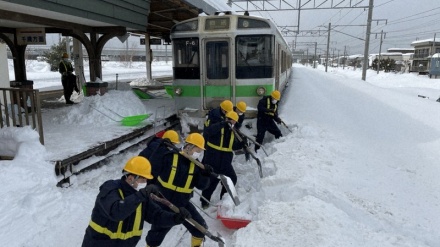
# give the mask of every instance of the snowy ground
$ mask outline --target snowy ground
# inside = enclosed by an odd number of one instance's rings
[[[33,81],[34,81],[33,88],[43,91],[47,90],[62,89],[60,72],[50,70],[50,66],[48,63],[35,60],[27,60],[26,65],[27,79]],[[136,79],[145,77],[146,71],[146,62],[135,62],[127,63],[108,61],[106,62],[102,62],[102,72],[103,76],[102,81],[110,82],[109,81]],[[171,66],[171,62],[155,61],[152,65],[154,68],[152,74],[153,77],[170,76]],[[9,73],[9,78],[12,82],[15,78],[12,59],[8,59]],[[86,81],[90,81],[89,67],[87,66],[88,62],[84,60],[84,74]],[[78,71],[73,72],[78,76],[82,76]]]
[[[215,206],[206,210],[210,217],[204,215],[212,233],[218,232],[225,237],[228,246],[296,246],[300,247],[333,246],[438,246],[440,239],[438,232],[440,225],[439,159],[440,137],[440,103],[435,101],[440,94],[440,81],[412,74],[377,73],[369,71],[366,82],[361,80],[361,70],[329,68],[329,73],[325,73],[322,66],[317,69],[295,65],[290,83],[283,96],[281,104],[281,116],[293,133],[280,126],[284,136],[277,141],[267,134],[264,146],[271,156],[265,157],[263,152],[257,153],[263,163],[264,179],[259,178],[255,162],[246,163],[243,156],[235,156],[234,163],[239,179],[237,187],[242,204],[231,210],[237,213],[234,217],[251,217],[252,221],[247,227],[239,230],[226,229],[215,217],[217,212]],[[34,132],[28,129],[0,129],[0,150],[7,145],[2,140],[16,143],[17,155],[13,161],[0,161],[0,185],[2,189],[0,207],[0,246],[80,246],[100,184],[109,179],[119,178],[122,165],[129,158],[145,147],[141,145],[109,159],[106,166],[74,177],[72,186],[68,188],[57,188],[52,164],[46,161],[54,149],[40,146]],[[45,126],[63,125],[66,132],[70,131],[68,126],[100,127],[100,121],[89,121],[84,125],[76,124],[82,107],[79,103],[62,112],[67,116],[61,121],[48,121]],[[189,246],[189,235],[179,227],[174,227],[161,246]],[[140,112],[138,102],[124,104],[124,109],[132,114],[150,110],[147,103]],[[232,208],[230,199],[218,202],[218,189],[213,196],[213,202]],[[88,134],[84,141],[97,139],[100,135]],[[255,133],[255,121],[251,120],[254,128],[245,131],[250,134]],[[209,238],[204,246],[217,246]],[[100,98],[90,102],[102,106]],[[117,107],[106,101],[106,107]],[[143,239],[137,246],[146,246]],[[419,94],[430,98],[419,98]],[[150,226],[146,225],[144,235]]]

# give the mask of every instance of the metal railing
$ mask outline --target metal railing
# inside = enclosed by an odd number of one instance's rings
[[[40,137],[40,141],[44,146],[44,140],[40,101],[39,90],[23,88],[0,88],[0,128],[7,127],[16,127],[31,126],[31,128],[38,131]]]

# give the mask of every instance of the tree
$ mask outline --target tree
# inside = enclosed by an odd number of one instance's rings
[[[70,39],[63,38],[58,44],[56,44],[52,45],[49,51],[45,51],[43,54],[44,60],[45,61],[50,64],[51,71],[58,71],[58,66],[60,62],[62,55],[62,54],[66,52],[66,42],[69,41],[70,43]]]

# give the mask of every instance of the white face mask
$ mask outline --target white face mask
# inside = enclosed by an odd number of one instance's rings
[[[230,127],[233,128],[235,124],[229,123]]]
[[[137,183],[137,187],[136,190],[138,191],[146,187],[147,185],[147,183]]]
[[[198,152],[194,152],[191,156],[193,157],[191,158],[198,159],[201,155],[202,154]]]
[[[68,60],[68,58],[63,58],[63,60],[67,62]]]
[[[239,116],[243,115],[243,113],[238,113]]]
[[[279,101],[276,100],[272,100],[272,103],[275,104]]]

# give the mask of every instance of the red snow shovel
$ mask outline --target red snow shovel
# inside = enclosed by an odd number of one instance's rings
[[[222,216],[220,213],[221,209],[221,207],[219,204],[217,211],[217,219],[219,219],[223,224],[226,228],[233,229],[237,229],[245,227],[251,222],[251,220],[241,219],[236,219]]]

